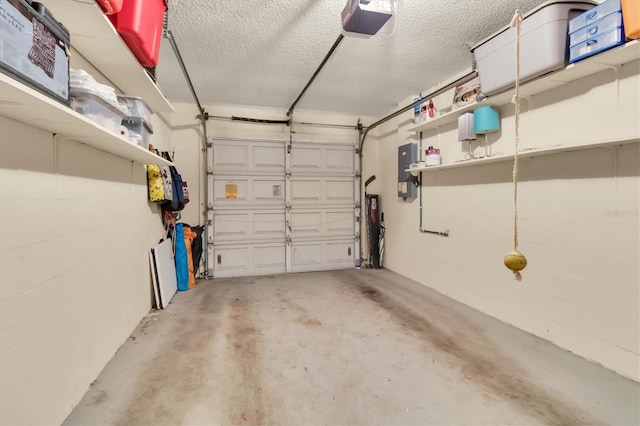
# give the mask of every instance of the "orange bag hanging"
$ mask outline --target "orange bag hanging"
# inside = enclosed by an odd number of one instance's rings
[[[197,233],[191,230],[191,228],[187,226],[184,226],[184,240],[187,250],[188,265],[189,275],[189,289],[194,288],[196,284],[193,262],[192,253],[192,241],[197,237]]]

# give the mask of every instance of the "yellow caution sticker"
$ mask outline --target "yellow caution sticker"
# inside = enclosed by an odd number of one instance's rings
[[[226,198],[229,199],[236,199],[238,190],[237,188],[237,184],[226,184],[225,187]]]

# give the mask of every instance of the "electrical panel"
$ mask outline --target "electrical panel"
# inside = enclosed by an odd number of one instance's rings
[[[417,144],[413,143],[409,143],[398,147],[398,197],[407,198],[417,198],[417,193],[416,178],[409,172],[404,170],[409,169],[411,164],[417,162],[418,148]]]

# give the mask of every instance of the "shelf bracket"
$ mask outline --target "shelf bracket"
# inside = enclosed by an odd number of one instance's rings
[[[525,100],[527,103],[528,111],[530,111],[534,108],[533,99],[533,95],[528,95],[526,96],[521,96],[520,98],[521,100]]]
[[[619,166],[619,162],[621,147],[621,145],[616,145],[614,146],[603,146],[603,148],[609,149],[612,151],[613,157],[613,162],[614,184],[614,189],[618,190],[618,178],[619,174],[618,172]]]
[[[612,70],[614,72],[614,76],[616,83],[616,106],[618,110],[620,107],[620,74],[622,67],[622,65],[621,65],[599,64],[604,68]]]
[[[54,133],[52,138],[53,146],[53,150],[54,170],[57,176],[58,170],[58,162],[60,151],[60,145],[67,141],[75,141],[78,139],[76,138],[64,135],[58,133]]]

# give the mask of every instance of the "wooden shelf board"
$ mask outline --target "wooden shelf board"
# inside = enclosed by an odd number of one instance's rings
[[[172,163],[137,145],[131,143],[119,135],[112,132],[54,100],[0,72],[0,115],[39,128],[43,130],[79,141],[100,150],[143,164],[171,165]]]

